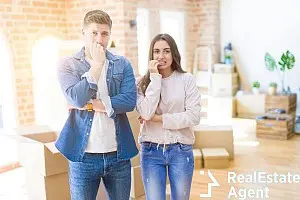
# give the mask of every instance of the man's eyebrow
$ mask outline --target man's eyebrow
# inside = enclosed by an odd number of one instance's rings
[[[108,33],[108,31],[102,31],[92,30],[92,32],[97,32],[104,33]]]

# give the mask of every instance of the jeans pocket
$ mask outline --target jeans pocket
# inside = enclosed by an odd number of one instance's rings
[[[180,150],[185,152],[192,151],[192,145],[188,144],[180,144]]]
[[[151,143],[142,143],[141,146],[141,152],[145,154],[151,153],[152,152]]]

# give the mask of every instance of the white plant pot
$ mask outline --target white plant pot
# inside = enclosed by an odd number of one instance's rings
[[[271,95],[276,95],[277,87],[269,87],[268,90],[268,94]]]
[[[253,87],[252,90],[253,94],[260,94],[259,88],[257,88]]]

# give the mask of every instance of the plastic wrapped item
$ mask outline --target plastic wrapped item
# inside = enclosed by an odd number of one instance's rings
[[[228,43],[224,48],[224,63],[227,64],[232,64],[233,62],[233,58],[232,47],[231,43]]]

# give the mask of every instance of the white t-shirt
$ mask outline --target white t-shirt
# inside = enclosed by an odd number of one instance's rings
[[[114,120],[108,117],[107,113],[110,113],[112,108],[110,98],[108,94],[108,90],[106,80],[106,75],[109,62],[110,61],[106,60],[100,76],[99,80],[97,84],[98,86],[97,99],[101,99],[106,109],[106,113],[99,112],[95,112],[93,120],[90,134],[85,152],[94,153],[103,153],[112,152],[117,150],[116,133]],[[89,77],[88,73],[86,76]]]

